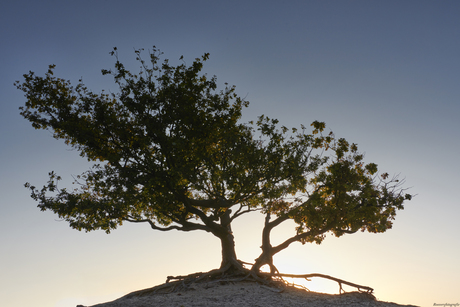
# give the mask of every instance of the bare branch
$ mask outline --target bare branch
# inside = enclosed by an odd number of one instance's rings
[[[251,208],[248,206],[246,210],[243,211],[244,206],[242,205],[240,205],[240,206],[233,216],[231,217],[231,221],[232,221],[238,217],[244,214],[256,211],[260,211],[263,209],[259,208]]]

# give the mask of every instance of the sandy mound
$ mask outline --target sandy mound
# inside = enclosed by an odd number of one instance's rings
[[[238,282],[224,282],[215,281],[211,282],[195,283],[188,286],[188,288],[177,292],[169,293],[153,293],[148,289],[134,292],[114,301],[95,305],[91,307],[146,307],[175,306],[179,307],[218,306],[246,306],[275,307],[284,306],[288,307],[299,306],[310,306],[314,307],[327,306],[370,306],[389,307],[404,306],[399,304],[376,301],[373,296],[365,293],[352,292],[339,295],[322,294],[293,288],[289,288],[282,290],[262,285],[255,282],[246,281]]]

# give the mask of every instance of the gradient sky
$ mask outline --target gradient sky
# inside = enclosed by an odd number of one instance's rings
[[[212,55],[204,69],[211,75],[217,75],[219,83],[235,84],[239,95],[252,103],[243,116],[246,122],[261,114],[277,118],[286,126],[308,125],[315,120],[324,121],[336,135],[358,144],[367,161],[377,163],[381,170],[404,177],[416,196],[397,217],[392,229],[383,234],[359,233],[338,238],[328,236],[321,246],[294,244],[275,258],[275,264],[284,273],[322,273],[373,287],[377,299],[429,307],[436,303],[460,303],[460,211],[458,199],[460,138],[460,1],[128,1],[3,1],[0,5],[0,231],[0,306],[73,307],[78,304],[89,305],[112,300],[129,292],[163,283],[168,275],[182,275],[217,268],[220,263],[220,242],[208,233],[154,232],[146,225],[125,225],[108,235],[100,231],[84,233],[72,229],[50,212],[40,212],[22,184],[28,181],[39,187],[46,182],[48,172],[53,170],[63,177],[65,185],[89,167],[86,161],[47,131],[36,131],[19,114],[18,108],[25,103],[24,95],[12,85],[30,70],[43,76],[49,64],[57,64],[56,75],[76,83],[81,76],[92,91],[113,87],[112,79],[100,75],[101,68],[111,68],[114,62],[109,53],[114,46],[118,47],[120,60],[136,70],[133,49],[158,47],[174,62],[183,54],[188,64],[207,51]],[[259,255],[262,218],[257,213],[243,218],[233,225],[239,259],[250,262]],[[315,291],[337,293],[338,285],[314,280],[306,286]],[[275,242],[293,234],[293,225],[285,225],[275,232]]]

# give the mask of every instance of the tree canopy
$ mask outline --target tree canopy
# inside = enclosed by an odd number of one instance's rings
[[[241,123],[242,110],[250,104],[237,95],[234,86],[226,85],[220,90],[215,76],[210,78],[201,72],[209,53],[197,58],[188,67],[185,62],[173,66],[167,59],[160,62],[162,54],[155,46],[148,54],[148,60],[143,59],[141,50],[134,51],[141,70],[135,75],[119,61],[116,47],[110,54],[116,58],[113,70],[102,70],[102,74],[112,76],[119,89],[116,93],[93,93],[80,80],[75,87],[68,81],[54,76],[54,65],[41,77],[32,72],[24,75],[24,81],[14,84],[25,93],[26,103],[20,110],[23,117],[31,122],[34,128],[51,130],[55,139],[62,139],[92,163],[89,170],[76,177],[77,189],[58,188],[60,177],[53,172],[49,172],[49,181],[40,189],[26,183],[41,210],[51,210],[69,223],[72,228],[89,231],[100,229],[109,232],[125,222],[147,223],[155,230],[206,231],[219,238],[222,244],[222,270],[244,270],[236,255],[231,225],[237,217],[256,211],[266,215],[262,232],[262,251],[250,270],[258,275],[262,266],[268,265],[272,274],[277,272],[272,257],[294,242],[321,242],[329,231],[337,237],[362,230],[375,233],[384,232],[391,227],[397,210],[403,209],[403,203],[412,198],[402,187],[403,181],[380,172],[375,163],[366,163],[356,144],[327,132],[324,122],[314,121],[310,133],[308,127],[288,128],[263,115],[253,122]],[[297,226],[290,237],[276,247],[270,244],[270,231],[287,220],[294,221]]]

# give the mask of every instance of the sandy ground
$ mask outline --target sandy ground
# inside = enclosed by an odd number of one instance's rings
[[[337,295],[322,294],[298,289],[286,289],[282,291],[276,288],[272,288],[252,282],[245,281],[241,282],[221,282],[216,281],[212,282],[191,284],[188,288],[181,291],[170,293],[152,293],[144,290],[143,295],[139,295],[141,291],[134,292],[114,301],[95,305],[91,307],[148,307],[173,306],[182,307],[215,306],[249,306],[272,307],[287,306],[285,307],[306,306],[318,307],[327,306],[374,306],[385,307],[412,306],[378,301],[371,295],[363,293],[354,292]],[[81,304],[76,307],[84,307]]]

